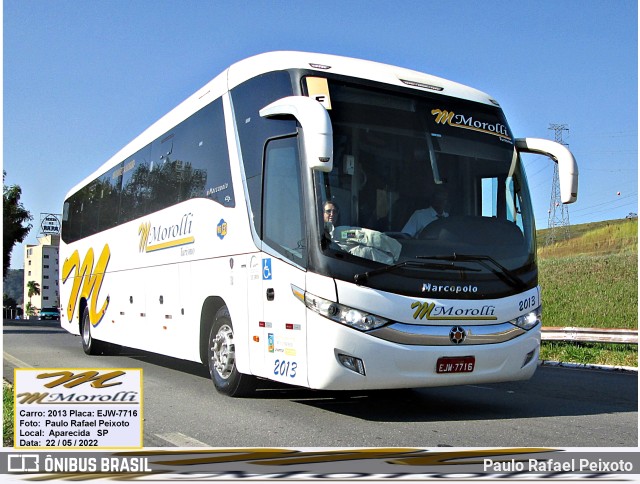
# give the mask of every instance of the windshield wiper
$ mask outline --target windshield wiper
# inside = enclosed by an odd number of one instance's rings
[[[422,269],[451,270],[458,270],[459,268],[452,262],[448,264],[440,263],[432,263],[413,260],[408,260],[406,261],[386,266],[362,273],[355,274],[354,281],[358,284],[366,282],[370,276],[376,275],[392,271],[399,268],[406,267]],[[447,260],[445,259],[440,259],[436,257],[417,257],[417,259],[425,259]],[[465,270],[474,271],[478,271],[480,270],[464,268]]]
[[[508,284],[515,288],[525,288],[525,283],[510,270],[498,262],[492,257],[484,255],[470,255],[453,253],[451,256],[418,256],[417,258],[421,259],[442,260],[456,262],[474,262],[489,270],[499,278]],[[486,262],[492,263],[494,267],[492,266]]]

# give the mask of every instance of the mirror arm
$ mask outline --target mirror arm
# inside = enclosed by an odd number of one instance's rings
[[[518,152],[523,153],[531,153],[544,155],[555,161],[558,165],[558,170],[562,202],[566,204],[575,202],[577,200],[578,188],[578,167],[575,159],[572,153],[563,145],[551,140],[535,138],[520,138],[515,140],[515,145]]]

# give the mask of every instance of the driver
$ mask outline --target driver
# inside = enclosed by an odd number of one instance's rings
[[[339,208],[334,202],[330,201],[326,201],[323,206],[323,215],[325,223],[329,222],[335,226],[337,222],[339,214]]]
[[[339,216],[339,209],[336,203],[332,201],[328,200],[323,203],[322,207],[324,226],[329,238],[333,238],[334,229],[337,225],[338,220]]]
[[[431,196],[431,207],[416,210],[409,219],[402,230],[403,233],[406,233],[414,237],[418,235],[426,226],[438,219],[448,217],[449,213],[445,210],[448,208],[448,192],[442,187],[438,185]]]

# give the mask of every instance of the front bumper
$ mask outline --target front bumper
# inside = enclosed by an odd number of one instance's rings
[[[309,386],[316,389],[349,390],[429,387],[487,383],[530,379],[536,370],[540,344],[540,324],[527,332],[508,324],[462,326],[470,328],[475,342],[457,345],[451,343],[449,339],[450,324],[437,327],[437,332],[429,331],[427,326],[397,324],[367,333],[358,331],[328,320],[310,311],[307,315],[308,326]],[[475,364],[472,373],[436,373],[437,359],[444,357],[460,357],[475,356]],[[337,355],[346,355],[362,360],[365,376],[344,366]]]

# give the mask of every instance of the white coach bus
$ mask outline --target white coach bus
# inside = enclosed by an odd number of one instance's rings
[[[563,203],[576,201],[578,172],[574,158],[564,146],[545,139],[515,139],[496,100],[481,92],[431,75],[379,63],[321,54],[277,52],[255,56],[230,67],[145,131],[69,192],[64,202],[61,249],[61,327],[80,336],[86,354],[105,354],[123,345],[208,365],[216,390],[233,397],[251,393],[260,378],[311,388],[340,390],[425,387],[528,379],[536,369],[540,345],[541,307],[533,211],[520,152],[545,154],[558,164]]]

